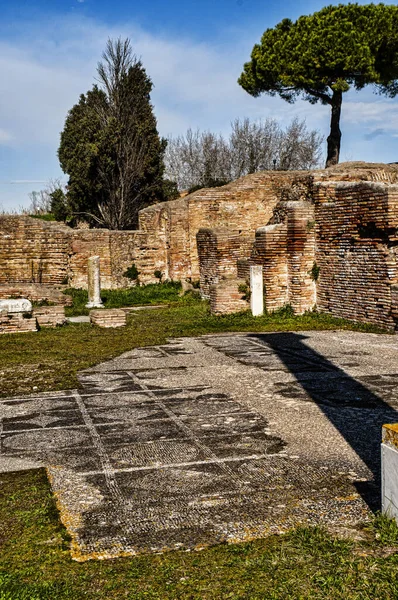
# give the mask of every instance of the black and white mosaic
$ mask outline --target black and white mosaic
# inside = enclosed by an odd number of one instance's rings
[[[239,541],[283,530],[299,522],[345,524],[368,518],[368,504],[377,502],[377,452],[380,424],[396,419],[398,369],[392,368],[398,351],[387,336],[379,336],[387,348],[385,366],[377,372],[367,367],[373,353],[346,347],[344,335],[338,334],[333,343],[325,338],[291,334],[237,335],[176,340],[170,345],[134,350],[81,374],[81,389],[66,393],[0,400],[0,458],[40,462],[47,467],[63,520],[72,537],[72,554],[77,561],[178,548],[192,549],[223,541]]]

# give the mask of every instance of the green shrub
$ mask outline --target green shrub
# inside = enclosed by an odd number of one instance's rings
[[[135,281],[138,285],[139,281],[139,277],[140,273],[137,268],[135,264],[133,263],[123,274],[123,276],[131,280],[131,281]]]

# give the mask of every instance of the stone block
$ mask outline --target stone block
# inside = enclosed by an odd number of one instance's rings
[[[210,306],[212,314],[225,314],[243,311],[248,309],[248,303],[246,299],[244,299],[244,292],[239,291],[241,286],[247,286],[245,280],[237,279],[226,279],[217,284],[210,285]]]
[[[37,324],[36,319],[31,317],[28,313],[8,313],[4,311],[0,311],[0,334],[17,333],[21,333],[28,332],[37,331]]]
[[[261,265],[250,265],[250,289],[251,293],[250,298],[250,305],[253,316],[261,316],[264,311],[264,304],[263,281],[263,269]]]
[[[13,299],[20,298],[27,299],[34,303],[38,303],[44,301],[54,305],[62,305],[71,306],[73,303],[71,296],[64,294],[61,289],[36,283],[11,283],[9,284],[0,284],[0,299]]]
[[[43,306],[34,308],[33,313],[33,317],[35,317],[37,321],[38,326],[42,328],[52,328],[64,325],[66,322],[65,311],[64,306]]]
[[[121,327],[126,325],[126,313],[121,309],[103,309],[99,310],[90,310],[90,321],[91,323],[100,327],[108,328]]]
[[[383,426],[383,436],[381,452],[382,468],[382,512],[387,515],[394,518],[398,521],[398,424],[387,424]]]
[[[8,313],[28,313],[32,312],[32,305],[30,301],[26,299],[21,298],[17,299],[10,299],[0,300],[0,311]]]

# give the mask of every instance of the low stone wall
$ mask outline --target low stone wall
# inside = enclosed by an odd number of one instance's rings
[[[33,309],[32,316],[37,321],[37,325],[41,328],[53,328],[64,325],[66,323],[65,310],[63,306],[43,306],[39,307],[36,307]]]
[[[120,309],[100,309],[96,310],[91,310],[89,314],[90,314],[90,322],[94,325],[105,328],[112,328],[121,327],[126,325],[126,312]]]
[[[0,334],[19,333],[23,333],[28,332],[37,331],[37,323],[35,318],[30,315],[26,315],[19,313],[8,313],[4,311],[0,311]]]
[[[34,303],[46,302],[59,305],[71,306],[73,302],[71,297],[63,293],[62,290],[52,287],[39,284],[23,284],[0,284],[0,299],[25,298]]]
[[[226,279],[218,283],[210,285],[210,306],[212,314],[225,314],[238,312],[246,310],[249,308],[248,302],[244,297],[244,293],[239,289],[241,285],[245,286],[246,284],[244,280],[236,279]]]

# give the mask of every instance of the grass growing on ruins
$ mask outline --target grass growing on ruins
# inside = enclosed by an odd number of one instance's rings
[[[371,526],[356,532],[358,540],[339,539],[320,528],[299,528],[287,534],[235,545],[220,545],[198,552],[172,552],[163,554],[81,563],[74,562],[70,559],[67,533],[60,523],[44,470],[0,474],[0,600],[79,600],[84,598],[113,600],[125,598],[132,600],[227,600],[321,600],[391,600],[398,597],[398,527],[384,517],[377,517]]]
[[[181,291],[181,286],[180,282],[169,281],[161,284],[150,284],[123,289],[111,290],[101,290],[101,297],[104,304],[105,308],[116,308],[143,305],[147,305],[168,304],[172,302],[179,302],[181,299],[179,295]],[[90,310],[85,307],[88,301],[88,294],[87,290],[73,288],[69,288],[64,292],[73,298],[73,306],[67,307],[65,311],[67,316],[84,315],[88,315]]]
[[[37,391],[45,391],[66,389],[78,387],[77,372],[136,347],[166,343],[171,337],[193,336],[211,333],[246,331],[258,332],[277,331],[348,329],[367,332],[381,332],[375,327],[334,318],[329,315],[311,312],[301,316],[295,316],[289,307],[272,314],[254,318],[248,312],[219,316],[210,315],[208,303],[196,299],[191,295],[186,295],[168,308],[139,311],[129,315],[126,328],[104,329],[85,324],[72,324],[56,329],[46,329],[32,333],[0,335],[0,396],[31,393]]]

